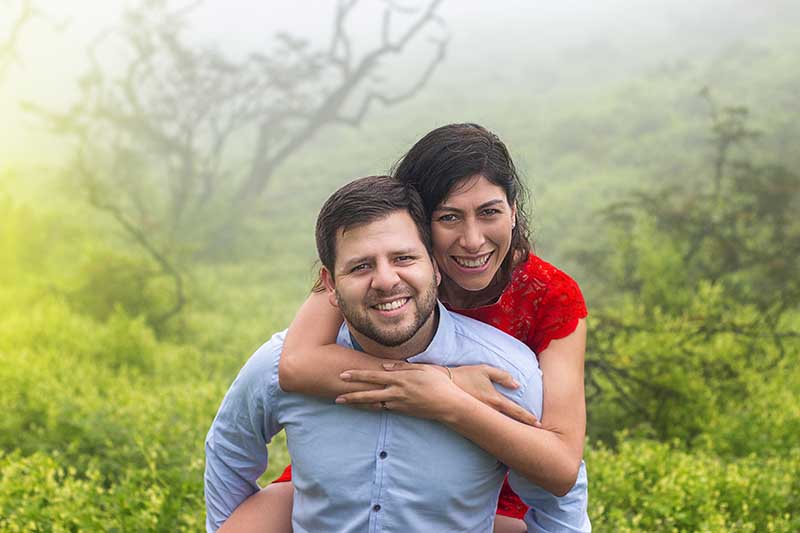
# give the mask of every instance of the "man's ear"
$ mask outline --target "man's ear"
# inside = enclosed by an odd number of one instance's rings
[[[319,269],[319,276],[322,280],[322,284],[325,288],[325,290],[328,294],[328,300],[332,306],[338,308],[340,303],[336,299],[336,285],[333,280],[333,275],[327,268],[323,267]]]
[[[338,302],[336,296],[335,289],[335,285],[334,281],[333,276],[327,268],[323,266],[320,270],[320,277],[328,295],[329,301],[332,306],[338,308]]]
[[[435,278],[436,285],[437,287],[440,285],[442,277],[437,262],[432,256],[431,259],[433,266]]]

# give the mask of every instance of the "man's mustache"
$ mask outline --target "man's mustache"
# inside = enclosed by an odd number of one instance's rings
[[[367,305],[371,306],[386,302],[388,300],[392,300],[401,297],[414,298],[415,293],[409,286],[402,286],[396,288],[389,292],[376,290],[372,290],[368,293],[366,301]]]

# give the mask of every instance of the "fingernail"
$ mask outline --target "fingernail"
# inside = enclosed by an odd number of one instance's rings
[[[335,403],[340,404],[346,403],[346,399],[342,397],[338,397],[335,399]]]
[[[344,372],[339,375],[340,379],[344,380],[346,381],[351,379],[351,374],[347,372]]]
[[[512,380],[512,384],[513,388],[519,388],[520,386],[520,385],[516,380]]]
[[[382,366],[386,369],[392,369],[396,367],[396,363],[383,363]]]

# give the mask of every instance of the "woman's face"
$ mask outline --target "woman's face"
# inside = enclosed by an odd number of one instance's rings
[[[475,175],[460,182],[432,213],[432,233],[435,258],[442,273],[461,288],[468,291],[479,291],[489,286],[502,263],[511,245],[512,230],[515,223],[516,207],[509,204],[504,190],[481,175]]]

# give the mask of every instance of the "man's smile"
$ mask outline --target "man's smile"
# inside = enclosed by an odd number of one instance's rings
[[[391,313],[392,311],[396,311],[404,307],[411,298],[407,296],[403,296],[398,298],[372,305],[372,308],[382,312],[382,314]]]

